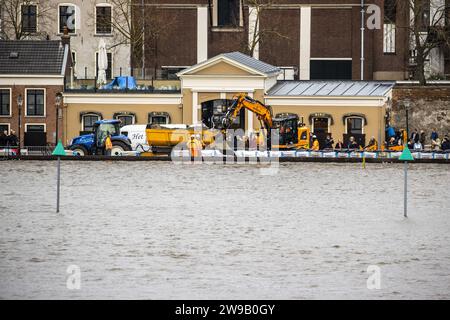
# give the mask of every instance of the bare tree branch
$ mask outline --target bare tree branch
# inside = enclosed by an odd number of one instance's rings
[[[285,39],[289,40],[289,37],[285,35],[281,32],[275,27],[271,28],[262,28],[260,23],[263,10],[268,10],[272,4],[272,0],[248,0],[244,2],[251,10],[255,10],[255,27],[250,30],[251,33],[247,43],[244,46],[244,51],[251,56],[253,56],[257,46],[264,41],[265,38],[270,37],[276,37]],[[250,24],[250,22],[247,23]]]
[[[0,36],[4,39],[19,40],[27,38],[46,38],[47,33],[38,31],[41,29],[46,30],[45,26],[49,24],[51,20],[50,13],[51,8],[47,0],[0,0],[0,4],[2,17],[0,17],[2,20],[1,32]],[[36,28],[37,28],[36,32],[31,32],[22,26],[22,7],[30,6],[31,5],[37,5],[36,18]]]
[[[407,30],[414,47],[416,54],[414,58],[415,64],[413,67],[414,78],[419,81],[422,85],[426,84],[425,68],[425,64],[432,50],[446,47],[450,49],[450,35],[448,24],[446,27],[446,15],[449,14],[445,1],[435,0],[397,0],[396,4],[399,11],[408,14],[409,17],[404,25],[398,23],[395,27]]]

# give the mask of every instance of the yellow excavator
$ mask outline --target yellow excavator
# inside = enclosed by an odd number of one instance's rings
[[[267,137],[267,149],[273,149],[277,148],[281,150],[292,149],[309,149],[310,145],[309,140],[310,135],[309,128],[299,121],[299,115],[288,113],[281,113],[273,117],[271,107],[266,105],[243,94],[239,94],[234,99],[229,110],[221,119],[217,128],[211,129],[203,125],[193,126],[185,126],[182,128],[172,128],[161,125],[147,125],[146,133],[148,144],[155,150],[171,149],[176,145],[180,143],[187,143],[190,139],[192,135],[196,135],[205,147],[215,142],[215,138],[218,134],[222,134],[226,135],[226,131],[229,130],[233,122],[238,116],[243,108],[251,111],[256,114],[261,123],[261,132],[255,132],[259,138],[258,145],[265,145],[263,137]],[[275,145],[271,145],[271,134],[272,130],[278,130],[279,134],[279,143]]]
[[[273,117],[272,108],[269,106],[244,94],[239,94],[222,120],[223,130],[227,130],[235,119],[237,118],[243,108],[251,111],[256,114],[257,117],[261,124],[261,127],[267,140],[267,149],[273,149],[285,150],[288,149],[309,149],[310,145],[310,135],[309,128],[299,121],[299,116],[291,113],[281,113]],[[271,142],[273,130],[278,130],[278,144],[272,144]]]

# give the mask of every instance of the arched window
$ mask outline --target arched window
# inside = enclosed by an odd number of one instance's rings
[[[82,133],[86,134],[87,133],[92,133],[94,130],[94,126],[95,122],[100,120],[103,118],[102,117],[101,113],[95,112],[85,112],[80,114],[81,128]]]
[[[346,114],[343,116],[343,120],[345,127],[345,131],[347,134],[354,135],[364,134],[364,128],[366,124],[367,126],[367,121],[365,115],[361,114]]]
[[[357,117],[348,117],[346,120],[346,133],[351,134],[363,134],[364,128],[364,122],[363,118]]]
[[[118,112],[113,115],[113,118],[121,121],[120,126],[121,127],[128,125],[131,125],[136,123],[136,114],[132,112]]]
[[[151,124],[170,124],[170,117],[169,113],[165,112],[150,112],[148,115],[148,123]]]

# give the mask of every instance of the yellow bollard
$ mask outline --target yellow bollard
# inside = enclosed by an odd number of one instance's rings
[[[365,169],[366,165],[365,156],[364,152],[363,155],[362,168]]]

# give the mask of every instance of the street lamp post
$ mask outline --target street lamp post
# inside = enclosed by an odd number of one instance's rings
[[[59,131],[59,119],[60,107],[62,100],[62,95],[59,91],[56,95],[55,99],[56,115],[56,120],[55,145],[58,143]]]
[[[17,98],[18,112],[18,136],[19,152],[18,151],[19,155],[21,151],[21,111],[23,103],[23,98],[22,94],[19,94]]]
[[[406,129],[408,140],[409,138],[409,113],[410,105],[410,101],[409,99],[405,99],[404,101],[404,105],[406,114]]]

